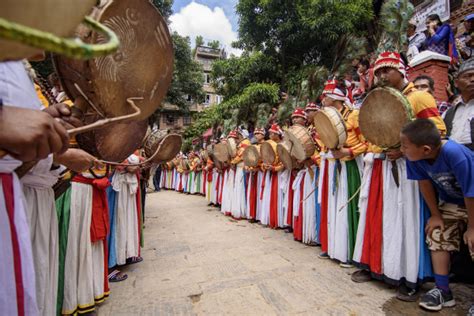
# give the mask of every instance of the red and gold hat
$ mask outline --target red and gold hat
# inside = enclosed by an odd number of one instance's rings
[[[265,135],[265,129],[263,128],[255,128],[254,133],[254,135],[258,134]]]
[[[275,133],[281,136],[283,136],[283,132],[279,125],[277,124],[272,124],[271,128],[269,130],[270,133]]]
[[[307,116],[304,110],[300,108],[296,108],[291,117],[291,118],[300,117],[305,119],[306,120],[307,120]]]
[[[374,73],[379,69],[386,67],[388,67],[393,68],[397,70],[405,77],[406,77],[406,66],[402,59],[400,54],[397,52],[383,52],[377,57],[374,68]]]
[[[337,86],[337,81],[335,80],[328,80],[327,82],[326,80],[325,86],[323,90],[323,97],[327,96],[332,97],[336,99],[344,99],[347,97]]]
[[[237,131],[234,130],[229,133],[228,138],[233,138],[238,139],[238,135]]]
[[[312,111],[316,111],[320,110],[320,108],[316,103],[310,102],[312,103],[308,103],[305,109],[305,112]]]

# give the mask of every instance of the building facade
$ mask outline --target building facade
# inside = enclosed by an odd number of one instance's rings
[[[194,100],[189,96],[185,96],[190,105],[188,114],[182,113],[177,106],[167,103],[163,104],[160,117],[158,124],[158,129],[169,130],[176,132],[182,132],[187,127],[192,124],[192,117],[194,113],[200,112],[206,108],[223,101],[222,97],[216,93],[215,89],[211,86],[211,78],[212,66],[215,61],[226,58],[226,54],[224,50],[220,48],[217,49],[206,46],[197,46],[193,58],[196,61],[202,65],[204,74],[203,90],[205,94],[203,102],[199,103]]]

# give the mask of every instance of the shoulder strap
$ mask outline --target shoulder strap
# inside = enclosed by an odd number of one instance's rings
[[[447,133],[446,135],[447,137],[451,136],[452,129],[453,125],[453,122],[457,106],[456,106],[449,108],[445,115],[444,120],[447,129]]]

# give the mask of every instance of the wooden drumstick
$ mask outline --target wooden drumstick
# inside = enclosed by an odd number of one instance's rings
[[[124,121],[129,121],[134,119],[140,116],[141,112],[140,108],[136,105],[134,101],[139,100],[143,100],[143,97],[135,97],[133,98],[128,98],[127,101],[132,108],[134,109],[134,113],[118,117],[110,118],[105,118],[91,124],[82,127],[70,129],[69,128],[68,133],[69,137],[72,137],[78,134],[86,132],[106,126],[112,123]],[[20,179],[22,177],[38,163],[38,161],[34,161],[26,162],[16,169],[15,171]],[[76,101],[79,109],[83,112],[88,106],[85,99],[78,98]],[[5,151],[0,149],[0,159],[9,154]]]

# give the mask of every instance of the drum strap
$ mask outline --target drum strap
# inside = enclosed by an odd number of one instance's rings
[[[344,107],[341,114],[342,114],[344,121],[347,121],[348,117],[352,112],[354,110],[349,107],[345,105],[344,106]]]
[[[339,183],[340,173],[342,169],[342,165],[339,159],[336,159],[335,162],[334,172],[333,175],[333,179],[332,194],[335,195],[337,190],[338,185]]]
[[[457,108],[457,106],[450,108],[446,113],[444,120],[446,125],[447,131],[447,136],[449,137],[451,135],[453,124],[454,119]]]

